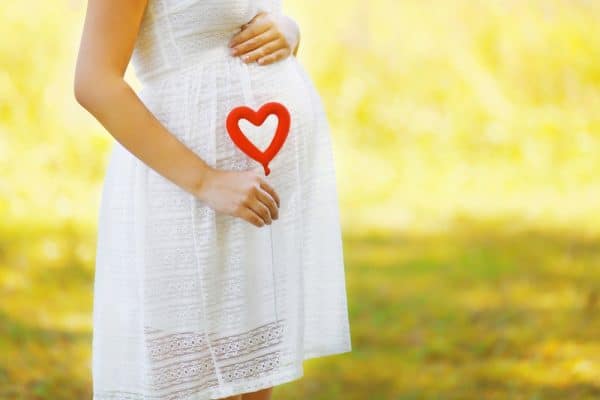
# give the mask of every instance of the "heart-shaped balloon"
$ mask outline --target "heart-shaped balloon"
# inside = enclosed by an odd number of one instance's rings
[[[265,104],[255,111],[246,106],[240,106],[231,110],[227,117],[226,127],[230,137],[237,147],[250,157],[260,163],[263,167],[266,175],[270,175],[269,163],[281,149],[289,133],[291,119],[290,114],[286,107],[282,104],[277,102],[270,102]],[[241,130],[238,123],[242,119],[246,119],[254,125],[259,126],[263,124],[269,115],[275,115],[278,119],[278,126],[271,142],[264,152],[257,148],[245,135]]]

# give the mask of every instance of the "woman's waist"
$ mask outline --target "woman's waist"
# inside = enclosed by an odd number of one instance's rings
[[[199,32],[183,35],[167,40],[158,40],[148,43],[140,42],[134,49],[132,56],[132,63],[138,80],[143,84],[151,84],[169,77],[180,75],[195,68],[206,65],[213,62],[226,60],[235,58],[230,53],[229,41],[236,31]]]
[[[201,55],[190,55],[181,64],[172,64],[164,68],[157,68],[141,74],[136,70],[137,77],[142,85],[142,91],[149,96],[157,95],[161,96],[167,94],[170,90],[177,91],[187,87],[192,90],[202,90],[205,95],[213,96],[225,91],[231,96],[238,92],[246,95],[250,93],[278,97],[286,94],[295,96],[304,94],[296,92],[299,89],[304,90],[304,82],[295,64],[299,61],[293,56],[265,65],[254,63],[245,63],[240,57],[232,56],[228,47],[216,47],[203,51]]]
[[[256,111],[265,104],[271,102],[278,102],[284,105],[291,115],[292,127],[309,125],[315,117],[316,108],[312,102],[313,92],[310,81],[305,77],[298,61],[292,56],[268,65],[246,64],[238,58],[230,57],[228,63],[222,64],[218,62],[212,66],[210,62],[205,61],[193,66],[191,72],[186,67],[159,74],[142,88],[138,94],[142,100],[167,128],[183,141],[197,139],[196,143],[210,143],[205,135],[214,135],[218,132],[224,132],[228,114],[234,107],[244,105]],[[273,127],[267,124],[267,130]]]

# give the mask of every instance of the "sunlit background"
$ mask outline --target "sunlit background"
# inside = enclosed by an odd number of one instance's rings
[[[302,39],[299,55],[322,95],[331,125],[342,218],[353,353],[305,361],[305,378],[277,387],[273,399],[600,399],[600,0],[482,1],[456,0],[289,0],[284,7],[301,25]],[[72,80],[85,9],[83,1],[0,1],[0,399],[90,399],[91,315],[97,215],[102,180],[112,137],[74,101]],[[134,87],[139,87],[131,68],[126,76]]]

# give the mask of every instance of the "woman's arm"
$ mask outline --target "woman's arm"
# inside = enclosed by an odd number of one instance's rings
[[[112,136],[133,154],[153,169],[185,190],[195,195],[199,193],[209,166],[165,128],[146,107],[123,78],[131,56],[147,0],[89,0],[77,61],[74,84],[74,93],[76,100],[98,120]]]
[[[74,94],[77,101],[97,119],[114,138],[139,159],[166,178],[200,199],[216,211],[241,218],[258,227],[271,223],[273,219],[277,219],[280,202],[278,194],[261,175],[262,168],[245,171],[227,171],[213,168],[182,143],[151,113],[123,78],[132,53],[146,5],[148,0],[89,0],[77,61],[74,83]]]

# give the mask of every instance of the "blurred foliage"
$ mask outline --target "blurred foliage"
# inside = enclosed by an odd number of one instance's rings
[[[299,56],[306,58],[322,94],[334,129],[343,205],[365,211],[346,215],[347,227],[354,221],[384,223],[393,228],[436,229],[443,221],[450,222],[457,213],[485,216],[518,216],[536,223],[569,226],[575,221],[591,229],[598,224],[600,187],[598,183],[600,133],[600,3],[593,1],[466,1],[381,0],[376,2],[358,1],[335,2],[324,10],[322,2],[294,2],[291,9],[301,17],[305,40]],[[369,190],[354,196],[356,182],[369,182]],[[327,24],[318,25],[316,15],[327,15]]]
[[[285,9],[298,20],[302,29],[301,57],[320,91],[331,123],[343,221],[353,353],[305,361],[305,378],[276,388],[275,399],[599,399],[600,395],[600,2],[580,0],[481,1],[453,0],[357,0],[320,2],[289,0]],[[90,397],[91,316],[96,222],[100,190],[112,137],[75,102],[72,92],[73,71],[86,2],[0,1],[0,228],[0,399],[77,399]],[[128,71],[128,78],[135,88],[137,79]]]

